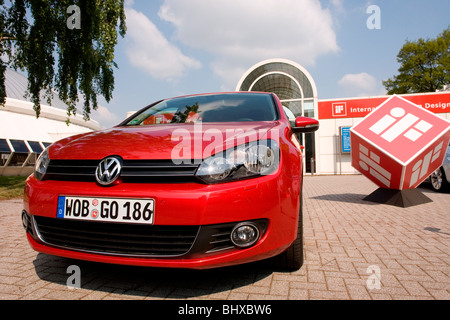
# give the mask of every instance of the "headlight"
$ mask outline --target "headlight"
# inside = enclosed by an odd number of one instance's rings
[[[278,144],[273,140],[260,140],[236,147],[214,155],[204,160],[197,171],[196,176],[206,183],[210,184],[224,182],[234,181],[243,179],[271,174],[278,169],[280,153]]]
[[[36,179],[41,180],[42,180],[47,171],[47,170],[50,160],[48,153],[48,148],[46,148],[40,155],[37,160],[36,163],[34,176],[35,174]]]

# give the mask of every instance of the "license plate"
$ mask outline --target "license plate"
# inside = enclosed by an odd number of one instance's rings
[[[132,223],[153,224],[154,218],[154,199],[138,199],[116,198],[75,197],[69,196],[58,196],[57,218],[84,220],[88,220],[123,223]]]

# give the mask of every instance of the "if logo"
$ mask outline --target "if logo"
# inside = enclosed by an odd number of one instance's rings
[[[439,157],[443,146],[443,142],[442,142],[437,146],[433,149],[433,150],[426,154],[424,158],[417,161],[413,167],[412,171],[413,171],[411,176],[410,187],[415,184],[418,180],[422,178],[427,174],[430,164],[437,160]]]
[[[338,103],[333,103],[332,106],[332,111],[333,117],[347,116],[347,109],[346,102],[340,102]]]
[[[371,175],[382,183],[389,188],[391,181],[391,173],[386,170],[380,164],[381,159],[380,156],[371,151],[367,148],[361,144],[359,144],[359,152],[360,150],[359,157],[360,158],[359,165],[364,171],[368,171]]]
[[[410,113],[407,113],[402,107],[396,107],[391,110],[389,114],[386,115],[372,126],[369,130],[385,139],[386,141],[391,142],[397,138],[403,136],[414,142],[430,129],[433,127],[431,124]]]

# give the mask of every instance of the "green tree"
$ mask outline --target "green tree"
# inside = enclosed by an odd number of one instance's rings
[[[450,84],[450,26],[435,39],[420,39],[416,41],[407,41],[400,50],[397,56],[397,61],[400,63],[399,74],[382,82],[389,94],[404,94],[409,93],[432,92],[443,88],[444,85]]]
[[[117,68],[114,58],[114,49],[117,43],[119,34],[123,37],[126,32],[124,5],[124,0],[14,0],[7,8],[4,4],[4,0],[0,0],[0,52],[3,58],[0,62],[0,103],[5,104],[5,71],[7,67],[26,72],[28,79],[28,93],[34,105],[36,116],[40,115],[41,92],[49,104],[54,91],[67,105],[68,122],[71,115],[76,115],[76,105],[79,100],[79,93],[84,97],[83,116],[87,121],[92,109],[97,109],[97,96],[102,95],[106,101],[110,101],[114,87],[114,79],[113,68]]]

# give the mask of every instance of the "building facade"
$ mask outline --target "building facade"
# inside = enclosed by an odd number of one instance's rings
[[[318,167],[318,171],[322,174],[350,174],[358,172],[351,165],[351,153],[349,135],[349,129],[360,121],[373,110],[392,96],[378,96],[376,97],[366,97],[350,98],[327,100],[319,100],[318,105],[318,117],[320,124],[320,128],[318,132],[318,138],[320,146],[320,151]],[[450,92],[440,92],[398,95],[403,98],[447,120],[450,120]]]
[[[79,115],[70,117],[70,125],[66,124],[67,116],[67,106],[55,96],[51,101],[52,106],[45,105],[41,105],[41,113],[38,119],[33,108],[33,103],[29,101],[26,96],[27,84],[27,77],[7,68],[5,85],[7,96],[5,106],[0,107],[0,175],[28,175],[33,171],[35,162],[39,154],[43,151],[45,147],[58,140],[72,135],[89,132],[100,129],[98,122],[91,120],[87,122]]]
[[[318,112],[318,101],[317,88],[313,79],[307,70],[300,65],[292,61],[284,59],[271,59],[260,62],[249,69],[241,78],[236,87],[236,91],[252,91],[273,92],[278,96],[290,120],[294,120],[298,116],[304,116],[313,118],[317,118]],[[311,173],[316,172],[316,165],[318,150],[318,146],[315,134],[299,134],[297,136],[304,147],[305,161],[304,165],[306,172]]]
[[[271,59],[260,62],[249,69],[241,78],[235,91],[263,91],[277,94],[286,110],[286,114],[291,117],[304,116],[318,119],[320,123],[320,129],[314,133],[302,134],[297,137],[304,146],[304,167],[306,173],[315,174],[354,174],[358,173],[351,165],[351,155],[349,129],[360,121],[375,108],[387,100],[391,96],[367,97],[349,98],[326,100],[319,100],[316,86],[313,79],[306,69],[292,61],[284,59]],[[404,98],[450,121],[450,91],[429,93],[400,95]]]

